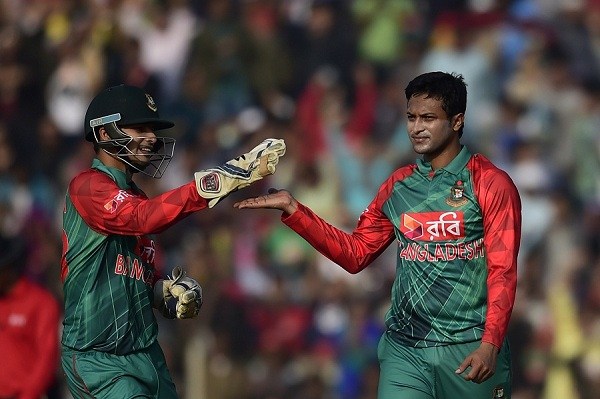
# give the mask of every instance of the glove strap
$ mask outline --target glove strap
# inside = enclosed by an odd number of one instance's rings
[[[173,319],[176,317],[176,309],[177,299],[172,297],[165,296],[164,286],[165,280],[160,280],[155,283],[153,290],[153,307],[160,311],[162,315],[166,318]]]

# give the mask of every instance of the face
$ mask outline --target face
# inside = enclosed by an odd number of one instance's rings
[[[444,166],[453,159],[460,150],[459,136],[459,132],[464,120],[464,114],[458,114],[451,118],[448,117],[442,107],[442,101],[432,98],[428,98],[424,95],[417,95],[409,99],[407,110],[407,128],[409,136],[415,152],[424,156],[424,160],[431,162],[434,167]]]
[[[147,166],[150,160],[151,156],[155,154],[155,146],[157,142],[157,138],[156,135],[150,126],[139,125],[139,126],[121,127],[122,132],[134,139],[126,146],[130,154],[126,156],[129,162],[130,162],[141,168]]]

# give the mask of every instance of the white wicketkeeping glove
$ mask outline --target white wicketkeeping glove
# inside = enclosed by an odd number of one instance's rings
[[[265,176],[273,174],[280,157],[284,155],[286,150],[285,142],[281,139],[270,138],[265,140],[249,152],[242,155],[219,166],[196,172],[194,176],[198,192],[203,198],[207,199],[209,208],[213,207],[220,201],[232,192],[248,186],[252,183],[261,179]]]
[[[186,276],[186,273],[179,267],[174,267],[172,274],[172,278],[162,280],[158,280],[154,287],[154,305],[165,317],[182,319],[193,318],[197,316],[202,305],[202,290],[198,282],[191,278]]]

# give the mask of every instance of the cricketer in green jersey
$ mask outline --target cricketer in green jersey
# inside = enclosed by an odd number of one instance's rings
[[[514,302],[517,282],[516,263],[520,241],[521,209],[519,194],[509,176],[480,154],[472,154],[460,142],[465,120],[467,91],[462,75],[439,72],[432,72],[418,76],[409,83],[405,90],[407,101],[407,129],[414,151],[423,156],[415,163],[399,168],[381,186],[375,197],[362,214],[353,233],[347,233],[329,224],[293,197],[289,191],[271,189],[268,195],[247,199],[233,204],[238,208],[270,208],[282,210],[282,221],[303,237],[321,253],[351,273],[359,273],[394,242],[397,247],[397,268],[391,294],[391,305],[385,317],[386,328],[378,347],[380,370],[378,399],[505,399],[511,397],[511,362],[506,333]]]
[[[133,182],[134,173],[141,172],[156,178],[160,178],[172,157],[175,142],[172,138],[156,136],[154,131],[171,127],[174,123],[160,118],[154,99],[138,87],[120,85],[103,90],[90,102],[85,119],[86,139],[93,143],[96,155],[90,168],[77,175],[69,184],[63,214],[63,250],[61,268],[65,306],[62,339],[62,365],[70,392],[76,398],[177,398],[177,392],[169,373],[163,352],[157,342],[158,327],[153,308],[157,309],[167,318],[187,319],[197,316],[202,303],[202,291],[199,284],[178,267],[173,268],[172,277],[163,277],[157,268],[155,235],[193,213],[214,206],[230,193],[273,173],[280,157],[285,153],[285,143],[278,139],[266,139],[249,152],[220,166],[197,172],[189,183],[150,199]]]

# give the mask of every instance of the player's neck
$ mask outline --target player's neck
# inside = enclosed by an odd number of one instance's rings
[[[97,157],[105,166],[116,169],[120,170],[129,175],[128,170],[128,166],[122,161],[116,157],[102,150],[100,150],[97,155]]]

